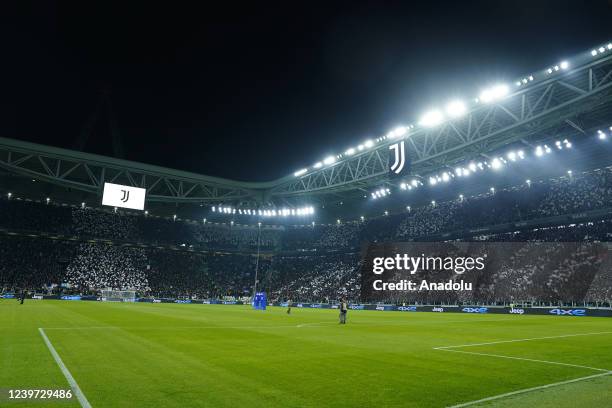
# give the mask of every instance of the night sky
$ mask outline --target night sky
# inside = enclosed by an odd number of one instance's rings
[[[172,2],[119,2],[31,3],[17,1],[0,5],[0,39],[1,48],[0,135],[72,149],[103,93],[109,94],[127,159],[234,179],[257,181],[276,179],[372,137],[380,136],[394,126],[416,121],[420,113],[453,97],[474,97],[481,88],[498,81],[509,81],[612,39],[612,1],[429,1],[419,2],[292,2],[272,3],[222,2],[225,8],[202,2],[192,8]],[[112,156],[108,116],[102,113],[84,150]]]

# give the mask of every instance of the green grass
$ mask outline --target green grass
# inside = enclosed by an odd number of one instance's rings
[[[14,300],[0,300],[0,388],[67,389],[68,385],[37,330],[42,327],[93,407],[240,407],[443,407],[519,390],[596,374],[595,370],[538,362],[435,350],[434,347],[582,333],[612,332],[612,319],[579,317],[449,314],[355,311],[349,312],[349,324],[338,326],[336,310],[295,309],[289,317],[282,308],[271,308],[263,312],[240,306],[46,301],[27,301],[23,306]],[[612,333],[598,335],[570,337],[469,347],[457,350],[612,369]],[[612,407],[612,375],[594,379],[500,399],[480,406],[519,407]],[[0,396],[0,406],[77,407],[79,402],[8,402]]]

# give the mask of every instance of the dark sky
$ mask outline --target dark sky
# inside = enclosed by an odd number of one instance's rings
[[[94,111],[102,91],[108,91],[128,159],[223,177],[257,181],[279,178],[373,136],[379,136],[398,124],[415,121],[425,109],[445,103],[451,97],[475,97],[479,88],[499,80],[510,80],[612,39],[612,1],[435,1],[283,2],[199,2],[190,8],[181,2],[78,2],[2,3],[0,10],[1,63],[0,136],[71,148]],[[102,114],[84,150],[111,156],[108,116]]]

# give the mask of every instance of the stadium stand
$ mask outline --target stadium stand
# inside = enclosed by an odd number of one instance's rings
[[[543,182],[512,187],[493,194],[444,202],[413,209],[409,212],[371,219],[365,222],[356,221],[325,225],[286,226],[274,229],[199,223],[187,220],[178,221],[91,208],[79,208],[15,199],[0,199],[0,256],[0,288],[11,290],[27,287],[46,292],[95,293],[96,288],[134,289],[141,295],[161,297],[195,297],[249,296],[257,267],[261,284],[275,299],[290,298],[301,301],[329,302],[344,296],[356,300],[359,295],[359,248],[369,242],[422,240],[439,240],[445,233],[448,239],[517,242],[547,241],[610,242],[612,221],[606,218],[576,224],[567,221],[550,224],[549,220],[580,213],[609,209],[612,198],[612,170],[604,169]],[[553,271],[543,272],[533,265],[522,264],[520,251],[515,257],[516,265],[501,268],[494,273],[464,276],[477,285],[472,294],[442,293],[388,299],[393,302],[436,303],[483,303],[496,304],[508,302],[610,304],[611,293],[609,268],[592,268],[598,254],[585,253]],[[255,251],[258,242],[262,255],[257,266]],[[486,226],[484,233],[471,232]],[[504,225],[500,231],[495,225]]]

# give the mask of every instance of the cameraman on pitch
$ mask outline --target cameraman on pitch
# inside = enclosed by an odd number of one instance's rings
[[[348,305],[346,300],[347,299],[343,298],[342,299],[339,306],[340,311],[339,320],[339,324],[346,324],[346,318],[348,309]]]

